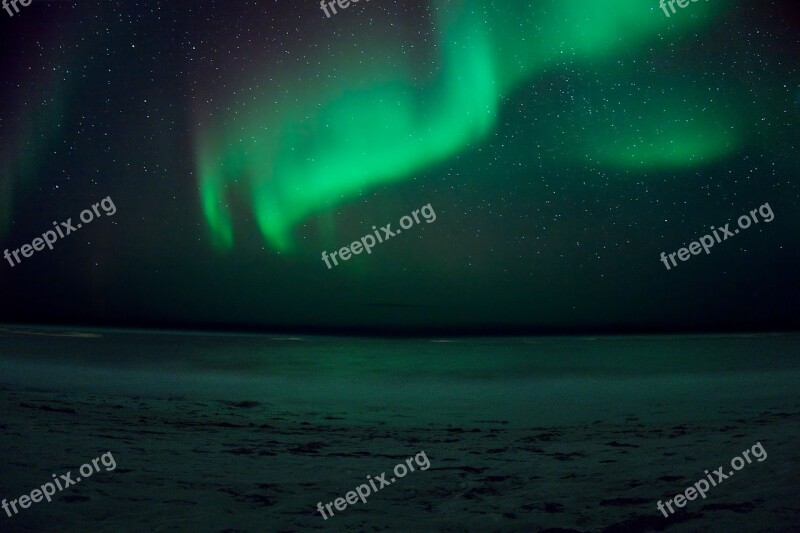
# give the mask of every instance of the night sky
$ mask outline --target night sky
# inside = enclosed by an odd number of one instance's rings
[[[0,245],[14,251],[109,196],[116,208],[12,267],[6,259],[0,266],[0,322],[325,331],[455,332],[459,333],[791,329],[798,328],[800,199],[798,154],[800,135],[800,8],[787,1],[699,1],[666,17],[655,0],[423,1],[363,0],[327,18],[316,1],[109,1],[97,2],[35,2],[12,17],[0,10]],[[335,251],[427,204],[436,212],[436,222],[419,224],[330,270],[320,253]],[[774,215],[668,271],[658,256],[670,253],[768,202]]]

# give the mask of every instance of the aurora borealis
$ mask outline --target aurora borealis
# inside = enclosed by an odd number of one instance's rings
[[[778,2],[699,1],[667,19],[656,1],[540,0],[503,5],[482,0],[370,1],[326,19],[316,2],[272,3],[243,0],[222,6],[212,2],[87,3],[35,2],[17,17],[0,20],[0,239],[13,250],[52,223],[75,215],[94,198],[113,196],[118,208],[113,224],[85,230],[79,239],[17,271],[0,271],[5,320],[93,321],[333,328],[487,328],[726,327],[785,323],[793,315],[789,301],[800,293],[796,283],[797,157],[800,111],[800,31],[797,9]],[[742,237],[731,247],[666,279],[656,258],[662,250],[678,248],[700,229],[767,202],[775,208],[776,222]],[[319,255],[429,202],[437,208],[437,223],[332,273],[321,269]]]
[[[278,250],[290,248],[292,227],[308,216],[381,183],[405,179],[426,167],[446,159],[482,140],[496,125],[498,110],[508,92],[536,81],[536,77],[554,63],[569,64],[606,56],[626,47],[640,45],[664,29],[664,21],[652,16],[652,6],[639,0],[618,1],[612,9],[602,3],[583,0],[553,1],[516,5],[497,12],[491,3],[480,0],[453,2],[439,0],[431,5],[433,37],[437,41],[433,72],[429,79],[373,80],[364,86],[344,86],[325,102],[313,97],[301,102],[293,90],[287,98],[274,94],[266,83],[251,102],[250,93],[230,101],[234,114],[223,113],[219,125],[207,126],[216,142],[201,142],[197,148],[202,205],[216,242],[229,249],[233,244],[232,216],[227,199],[228,184],[236,184],[248,198],[263,236]],[[601,161],[612,166],[688,166],[725,155],[736,148],[733,128],[709,105],[712,118],[690,116],[700,102],[674,100],[665,105],[669,95],[637,104],[636,114],[625,117],[618,145],[604,145],[598,140]],[[670,27],[674,36],[680,29],[713,22],[724,10],[716,4],[700,4],[700,9]],[[607,120],[626,110],[622,101]],[[326,64],[319,76],[332,76]],[[610,134],[600,129],[602,140]],[[641,135],[643,125],[651,132]]]
[[[328,17],[317,0],[34,0],[12,18],[0,11],[0,497],[0,531],[555,531],[791,531],[796,526],[800,431],[800,238],[800,4],[795,0],[669,0],[679,8],[668,17],[657,0],[360,0]],[[692,500],[687,491],[728,464],[736,476]],[[107,453],[119,468],[88,477],[84,466]],[[44,504],[47,482],[81,474]],[[431,467],[411,473],[409,459],[423,452]]]

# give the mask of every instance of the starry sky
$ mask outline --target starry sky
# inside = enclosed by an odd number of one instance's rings
[[[800,106],[800,9],[784,1],[710,1],[693,3],[667,18],[655,0],[543,0],[500,3],[483,0],[360,1],[328,18],[314,1],[36,1],[12,17],[0,10],[0,235],[3,249],[16,249],[107,196],[118,208],[16,265],[0,265],[0,321],[65,324],[409,333],[598,332],[779,329],[798,328],[800,190],[797,186]],[[768,202],[775,217],[668,271],[658,258]],[[332,252],[429,203],[438,216],[330,270],[321,259],[322,251]]]

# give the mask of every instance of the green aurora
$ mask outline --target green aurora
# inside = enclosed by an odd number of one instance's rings
[[[692,29],[720,15],[722,3],[696,3],[685,16],[668,19],[650,3],[639,0],[621,0],[612,4],[588,0],[551,0],[533,5],[522,3],[499,11],[483,0],[436,1],[432,10],[438,41],[437,74],[430,79],[405,78],[387,65],[361,65],[361,77],[333,76],[337,91],[296,90],[282,100],[264,84],[259,99],[230,97],[235,112],[205,122],[197,135],[196,152],[202,208],[217,248],[232,249],[234,241],[230,194],[242,194],[249,198],[260,233],[276,251],[293,250],[292,227],[300,222],[377,185],[405,179],[430,165],[445,160],[481,141],[495,126],[500,106],[508,93],[531,85],[545,69],[603,58],[645,44],[662,31],[674,39],[679,31]],[[688,114],[704,96],[697,88],[687,94],[669,94],[639,102],[620,101],[618,113],[598,117],[580,150],[583,156],[614,168],[686,168],[722,157],[737,147],[736,119],[724,115],[709,101],[706,116],[693,117]],[[298,98],[301,106],[308,99],[305,112],[295,110]]]

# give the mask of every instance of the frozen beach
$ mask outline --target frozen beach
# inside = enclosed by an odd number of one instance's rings
[[[400,340],[392,339],[203,334],[13,327],[0,330],[1,498],[13,499],[109,450],[119,466],[60,492],[51,503],[39,502],[11,517],[0,515],[2,531],[186,531],[303,531],[308,529],[414,531],[790,531],[796,529],[800,399],[797,334],[753,335]],[[657,510],[656,501],[669,499],[759,441],[769,458],[753,463],[667,519]],[[431,468],[413,473],[326,520],[316,511],[317,502],[328,503],[424,449]]]

